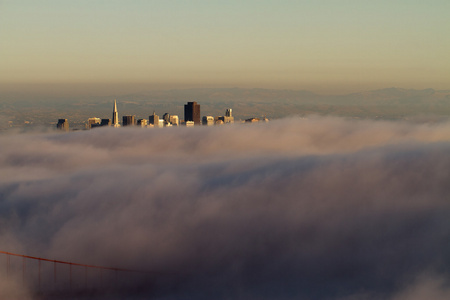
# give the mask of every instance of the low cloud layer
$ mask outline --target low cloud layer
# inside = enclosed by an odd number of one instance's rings
[[[138,299],[152,297],[158,299],[420,299],[449,296],[450,237],[450,124],[427,125],[320,118],[301,119],[293,118],[261,124],[216,127],[147,129],[110,128],[64,134],[57,133],[0,135],[0,240],[1,250],[89,264],[154,271],[161,275],[150,278],[139,278],[127,285],[125,293]]]

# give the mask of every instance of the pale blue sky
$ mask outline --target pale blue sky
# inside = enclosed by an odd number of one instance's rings
[[[210,1],[110,1],[89,0],[67,1],[59,0],[35,1],[5,0],[0,2],[0,82],[38,82],[93,83],[97,82],[144,83],[169,86],[230,86],[308,89],[355,90],[393,86],[409,88],[450,88],[450,18],[450,0],[419,1],[415,0],[368,1],[364,0],[282,1]]]

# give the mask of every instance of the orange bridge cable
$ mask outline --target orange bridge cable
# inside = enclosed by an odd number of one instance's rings
[[[127,272],[142,273],[155,274],[164,275],[168,275],[169,273],[150,271],[136,270],[121,268],[108,267],[96,265],[90,265],[71,262],[65,261],[55,260],[37,257],[25,255],[14,253],[4,251],[0,251],[0,254],[4,254],[9,256],[13,256],[31,259],[42,261],[46,261],[55,263],[66,264],[72,266],[81,266],[89,268],[94,268],[108,270]],[[9,258],[8,260],[8,270],[9,268]],[[55,267],[56,269],[56,264]]]

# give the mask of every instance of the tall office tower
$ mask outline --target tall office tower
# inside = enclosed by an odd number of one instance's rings
[[[184,107],[185,118],[185,122],[189,121],[193,121],[195,125],[199,125],[201,124],[200,111],[200,105],[195,102],[188,102]]]
[[[112,126],[115,127],[120,127],[120,125],[118,119],[118,114],[116,101],[115,99],[114,103],[112,119]]]
[[[65,131],[69,131],[69,124],[67,119],[58,119],[58,122],[56,127],[61,130]]]
[[[103,126],[111,126],[111,119],[101,119],[101,121],[100,125]]]
[[[228,109],[226,109],[226,113],[225,116],[228,117],[232,117],[232,109],[230,108]]]
[[[123,118],[122,125],[125,126],[134,126],[135,124],[135,115],[126,115],[128,116],[123,116]]]
[[[156,112],[153,112],[153,114],[149,116],[149,124],[151,124],[156,127],[160,126],[159,125],[159,116],[154,113]]]

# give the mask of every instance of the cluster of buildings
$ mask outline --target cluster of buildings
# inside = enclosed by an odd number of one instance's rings
[[[134,115],[126,115],[122,117],[122,122],[120,125],[119,120],[116,100],[115,99],[113,108],[112,119],[88,118],[87,129],[104,126],[111,126],[115,127],[126,126],[157,127],[178,126],[182,125],[190,127],[196,125],[216,125],[221,124],[234,123],[234,118],[232,114],[232,109],[227,109],[224,116],[219,116],[215,117],[211,116],[204,116],[201,119],[200,110],[200,105],[196,102],[189,102],[184,105],[184,120],[180,120],[177,115],[171,115],[167,112],[162,116],[162,120],[155,112],[147,119],[136,119]],[[69,131],[69,124],[67,119],[58,119],[57,128],[63,130]],[[260,120],[257,118],[252,118],[245,121],[247,122],[254,122]]]

